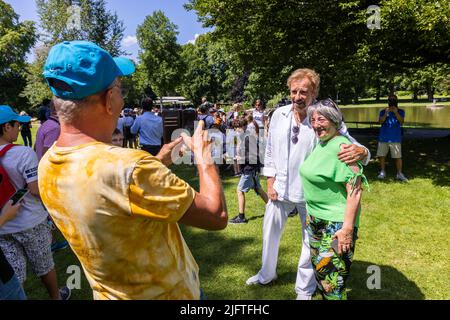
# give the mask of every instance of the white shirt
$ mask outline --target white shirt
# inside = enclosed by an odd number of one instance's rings
[[[296,203],[304,202],[303,189],[299,172],[299,168],[311,153],[319,141],[307,117],[300,125],[299,140],[296,145],[292,141],[293,132],[291,128],[295,125],[295,121],[292,110],[293,104],[279,108],[275,111],[272,117],[269,130],[264,161],[263,175],[269,177],[275,177],[274,189],[278,194],[279,201],[288,201]],[[343,123],[340,133],[348,138],[351,142],[359,145],[354,138],[349,135],[346,127]],[[365,164],[369,163],[370,157],[369,152]]]
[[[8,174],[10,181],[17,190],[24,188],[27,184],[38,180],[38,159],[36,154],[30,147],[16,146],[8,151],[0,160],[0,162]],[[29,193],[24,198],[21,206],[16,217],[12,220],[3,225],[0,229],[0,235],[16,233],[32,228],[45,221],[48,215],[39,199]],[[1,151],[6,145],[2,145],[0,148]]]
[[[263,111],[259,111],[255,109],[253,112],[253,116],[254,122],[255,120],[259,127],[260,128],[264,128],[264,113]]]

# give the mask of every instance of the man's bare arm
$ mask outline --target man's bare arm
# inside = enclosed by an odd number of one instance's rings
[[[182,135],[186,145],[190,147],[194,152],[195,159],[196,159],[200,182],[200,191],[197,193],[191,206],[180,220],[180,223],[191,226],[207,230],[221,230],[227,227],[228,219],[227,208],[220,178],[218,171],[211,157],[211,144],[207,141],[207,131],[203,130],[205,123],[201,121],[192,139],[184,135]]]

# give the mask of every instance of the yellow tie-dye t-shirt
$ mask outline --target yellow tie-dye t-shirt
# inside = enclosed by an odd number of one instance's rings
[[[200,295],[198,267],[184,240],[177,223],[192,204],[196,193],[189,185],[175,175],[157,159],[142,151],[118,148],[102,143],[91,143],[75,147],[63,148],[53,146],[42,159],[39,166],[39,186],[42,199],[60,231],[69,242],[71,247],[79,259],[94,293],[94,299],[199,299]]]

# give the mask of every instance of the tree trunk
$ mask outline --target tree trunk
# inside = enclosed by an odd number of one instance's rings
[[[377,102],[380,101],[381,93],[381,86],[379,81],[377,81],[376,88],[376,100]]]
[[[431,85],[427,85],[427,93],[428,99],[430,102],[433,101],[434,97],[434,89]]]
[[[413,101],[417,101],[418,99],[418,90],[419,89],[415,88],[413,90]]]
[[[395,88],[394,84],[390,82],[388,86],[389,90],[389,95],[394,95],[395,93]]]

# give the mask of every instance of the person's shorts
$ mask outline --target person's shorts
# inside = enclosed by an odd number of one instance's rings
[[[401,145],[401,143],[393,143],[379,142],[378,147],[377,153],[377,157],[386,157],[390,150],[391,158],[397,159],[398,158],[402,158]]]
[[[251,173],[253,174],[242,174],[238,185],[238,190],[242,192],[246,193],[252,189],[257,193],[261,188],[259,177],[256,173]]]
[[[46,220],[32,228],[21,232],[4,235],[0,235],[0,246],[5,256],[13,269],[21,284],[26,280],[26,271],[27,261],[29,262],[36,276],[40,277],[45,275],[51,271],[54,267],[53,256],[51,250],[52,235],[51,234],[51,228]]]

